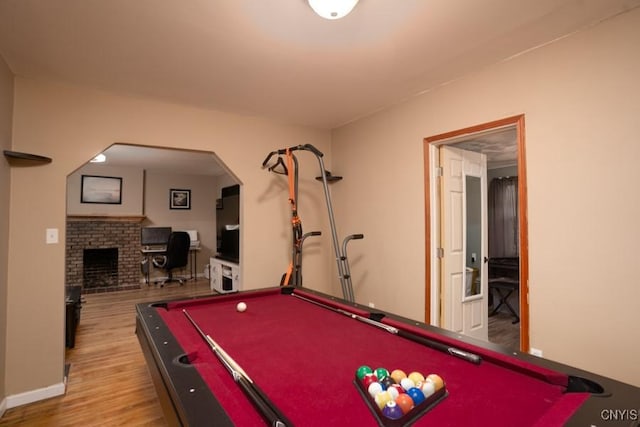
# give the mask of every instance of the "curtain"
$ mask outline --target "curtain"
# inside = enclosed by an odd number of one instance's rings
[[[489,257],[519,257],[518,188],[518,177],[505,177],[503,178],[495,178],[490,181],[488,199]]]

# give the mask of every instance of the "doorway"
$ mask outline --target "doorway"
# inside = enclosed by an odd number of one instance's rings
[[[89,248],[115,247],[119,249],[117,284],[99,291],[126,290],[139,287],[140,283],[140,244],[141,227],[162,227],[189,232],[193,245],[198,248],[190,253],[189,277],[202,276],[209,258],[215,255],[217,249],[216,230],[216,202],[223,187],[240,183],[213,152],[144,146],[122,143],[115,143],[102,151],[100,162],[93,158],[67,176],[67,239],[75,243],[66,247],[66,284],[82,285],[82,249]],[[114,188],[102,189],[100,194],[109,191],[118,195],[115,202],[94,201],[90,203],[80,197],[91,188],[86,183],[87,178],[116,181]],[[175,194],[186,195],[181,206],[175,203]]]
[[[528,352],[529,346],[528,266],[528,238],[525,149],[524,142],[524,115],[519,115],[430,137],[424,138],[425,172],[425,183],[426,249],[425,322],[442,327],[442,310],[446,310],[446,294],[441,288],[443,271],[441,267],[443,250],[441,246],[441,223],[444,219],[439,200],[441,192],[438,166],[439,150],[441,146],[454,144],[466,150],[486,153],[489,161],[499,159],[498,153],[507,156],[511,155],[513,166],[517,173],[517,211],[518,265],[519,269],[516,273],[519,314],[519,350]],[[511,142],[501,142],[497,138],[487,138],[492,135],[507,134],[511,132]],[[488,256],[483,262],[488,262]]]
[[[98,293],[123,290],[150,289],[148,280],[149,260],[142,251],[141,233],[142,227],[156,227],[187,231],[191,239],[189,265],[181,274],[195,282],[203,279],[208,280],[210,258],[216,255],[219,248],[216,233],[216,201],[220,196],[223,187],[242,184],[214,152],[115,143],[104,150],[101,155],[89,160],[67,176],[67,217],[65,251],[65,282],[67,290],[76,289],[80,302],[80,293]],[[88,286],[85,277],[85,250],[115,249],[113,266],[116,271],[113,279],[107,283],[103,279],[105,274],[101,271],[94,285]],[[115,202],[85,202],[81,197],[89,187],[83,185],[86,177],[106,178],[117,183]],[[176,204],[173,195],[177,192],[188,195],[186,203]],[[98,260],[103,263],[105,256],[99,255]],[[239,206],[238,223],[242,216]]]

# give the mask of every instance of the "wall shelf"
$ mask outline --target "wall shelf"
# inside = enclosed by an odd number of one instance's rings
[[[48,157],[26,153],[19,152],[7,150],[2,151],[10,164],[21,165],[29,165],[44,164],[51,163],[52,159]]]
[[[325,176],[328,183],[339,181],[343,179],[343,177],[342,176],[338,176],[332,175],[330,171],[326,170],[325,171]],[[315,178],[316,180],[321,181],[323,180],[322,176],[319,176]]]

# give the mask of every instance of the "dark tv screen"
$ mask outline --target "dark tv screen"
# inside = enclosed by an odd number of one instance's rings
[[[219,257],[236,263],[239,259],[239,230],[237,229],[235,230],[223,230],[222,233],[221,244],[219,252]]]
[[[163,245],[167,244],[172,230],[171,227],[142,227],[141,230],[141,245],[146,246]]]

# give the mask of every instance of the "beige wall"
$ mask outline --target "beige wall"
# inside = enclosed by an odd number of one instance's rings
[[[136,98],[123,97],[96,91],[32,81],[17,77],[16,82],[13,137],[14,149],[52,157],[54,162],[42,167],[13,169],[11,185],[8,293],[8,326],[7,341],[12,344],[7,350],[6,391],[8,395],[40,389],[60,382],[63,374],[64,342],[63,335],[64,244],[45,245],[45,228],[60,228],[60,241],[64,242],[65,221],[66,177],[93,156],[115,142],[214,151],[243,183],[243,200],[242,271],[244,288],[249,289],[277,284],[288,262],[290,238],[286,183],[281,177],[262,170],[260,166],[267,153],[274,149],[310,142],[330,156],[330,132],[287,125],[263,119],[241,116]],[[318,172],[315,159],[301,155],[301,191],[305,199],[300,208],[310,228],[325,222],[323,211],[315,208],[323,202],[314,177]],[[325,267],[332,261],[327,250],[308,251],[305,259],[306,285],[328,292],[330,279]],[[32,268],[35,259],[39,268]]]
[[[358,299],[418,319],[424,319],[425,249],[423,138],[433,135],[524,113],[526,122],[526,160],[529,204],[531,345],[544,351],[544,356],[640,386],[640,345],[637,315],[640,296],[637,243],[640,236],[640,166],[640,145],[637,138],[640,133],[640,10],[635,10],[594,27],[441,87],[385,111],[334,131],[333,138],[333,160],[335,172],[345,175],[345,180],[334,186],[337,203],[346,228],[364,232],[365,239],[352,247],[352,266]]]
[[[215,255],[216,244],[215,201],[218,196],[221,183],[230,182],[227,174],[218,177],[177,174],[149,171],[134,167],[114,167],[107,164],[96,164],[88,163],[67,177],[67,215],[121,215],[146,216],[141,226],[171,226],[175,230],[197,230],[201,245],[196,257],[197,261],[195,272],[203,276],[205,265],[209,263],[209,257]],[[81,175],[90,175],[119,177],[123,179],[121,204],[84,204],[80,202],[81,184]],[[190,189],[192,199],[191,210],[169,210],[169,190],[172,188]]]
[[[141,168],[127,167],[113,167],[113,166],[88,163],[67,177],[67,215],[106,215],[139,216],[143,214],[144,178],[144,172]],[[109,204],[81,203],[82,175],[88,175],[118,177],[122,179],[121,204]]]
[[[7,344],[7,310],[8,302],[7,295],[9,218],[10,184],[10,170],[6,159],[0,159],[0,416],[4,411],[6,392],[5,383],[7,367],[5,363]],[[14,89],[13,74],[0,55],[0,150],[11,150],[12,132],[12,118]]]
[[[174,231],[185,230],[197,230],[202,247],[197,254],[197,273],[203,274],[205,265],[209,263],[209,257],[215,255],[216,243],[216,226],[215,207],[217,178],[208,176],[186,175],[147,172],[145,180],[145,213],[147,217],[142,226],[170,226]],[[176,189],[191,189],[191,210],[170,210],[169,205],[169,193],[171,188]]]
[[[45,245],[45,228],[60,228],[60,241],[64,242],[66,176],[114,142],[214,151],[242,182],[243,282],[247,289],[275,284],[288,264],[290,232],[285,178],[259,169],[267,151],[301,143],[312,143],[325,152],[328,169],[346,179],[332,185],[339,235],[362,232],[366,238],[348,246],[357,300],[422,320],[424,311],[424,238],[423,137],[522,113],[526,114],[526,137],[529,198],[531,345],[544,350],[544,356],[640,385],[640,375],[635,365],[640,356],[636,318],[640,289],[636,270],[640,209],[638,194],[640,146],[637,141],[640,106],[638,93],[640,11],[636,10],[590,29],[439,88],[386,111],[336,130],[332,136],[325,132],[258,119],[16,78],[12,149],[53,157],[53,164],[30,168],[12,168],[9,188],[5,163],[0,166],[0,195],[0,237],[7,237],[8,216],[12,219],[8,239],[0,239],[0,271],[0,302],[7,312],[6,341],[1,334],[5,396],[35,390],[61,382],[64,356],[63,321],[64,245]],[[314,177],[318,174],[316,159],[301,152],[301,213],[305,231],[323,229],[325,235],[319,243],[305,243],[305,285],[337,294],[338,286],[325,267],[333,265],[323,198]],[[3,95],[11,93],[11,73],[0,63],[0,137],[5,148],[11,135],[11,102]]]

